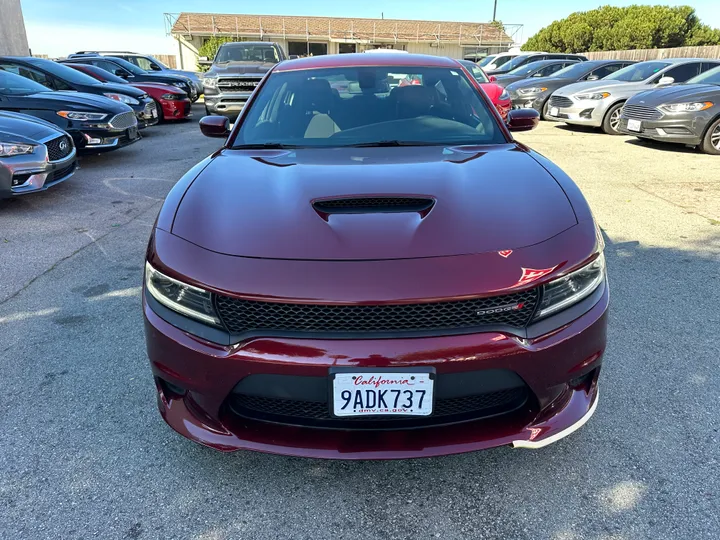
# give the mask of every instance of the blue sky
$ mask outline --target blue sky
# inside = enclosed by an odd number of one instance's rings
[[[167,11],[301,15],[355,17],[375,17],[398,18],[484,22],[492,19],[493,0],[364,0],[356,1],[321,0],[254,2],[232,0],[21,0],[32,52],[60,56],[85,48],[140,50],[153,53],[175,53],[173,42],[165,36],[163,14]],[[617,1],[599,0],[555,0],[544,2],[536,0],[498,0],[498,18],[504,22],[524,25],[523,35],[525,39],[554,20],[563,18],[572,12],[593,9],[601,5],[660,4],[676,5],[685,3],[694,6],[703,22],[720,28],[720,15],[719,0],[687,0],[642,2],[638,0]]]

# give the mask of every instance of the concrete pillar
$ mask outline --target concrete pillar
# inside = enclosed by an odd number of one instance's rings
[[[25,56],[29,55],[29,49],[20,0],[0,0],[0,55],[8,55]]]

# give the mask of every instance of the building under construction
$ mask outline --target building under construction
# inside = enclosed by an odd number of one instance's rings
[[[178,53],[181,69],[194,69],[198,61],[198,50],[212,36],[226,36],[241,41],[272,41],[281,44],[288,54],[302,56],[360,52],[374,48],[390,48],[404,50],[409,52],[457,58],[476,58],[508,50],[515,40],[514,36],[520,31],[522,25],[497,25],[486,23],[381,19],[289,16],[199,14],[195,13],[166,14],[166,29],[178,42]]]

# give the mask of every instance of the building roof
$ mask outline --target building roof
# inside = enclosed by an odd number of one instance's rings
[[[446,57],[415,54],[392,54],[374,55],[359,53],[353,54],[331,55],[322,55],[285,61],[278,65],[275,71],[279,72],[311,69],[338,68],[360,66],[400,66],[457,68],[457,61]]]
[[[385,41],[389,40],[402,42],[429,41],[488,44],[493,43],[509,44],[514,41],[503,31],[491,24],[484,23],[383,19],[319,17],[229,14],[207,14],[182,12],[176,19],[171,30],[172,34],[193,35],[212,35],[217,34],[250,37],[257,36],[261,38],[266,35],[300,39],[324,38],[353,41]]]

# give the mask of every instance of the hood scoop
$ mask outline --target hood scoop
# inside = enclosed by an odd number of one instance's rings
[[[362,214],[385,213],[419,213],[424,217],[431,210],[435,203],[435,199],[428,197],[414,197],[380,196],[366,197],[347,197],[317,200],[313,202],[313,207],[324,219],[333,214]]]

